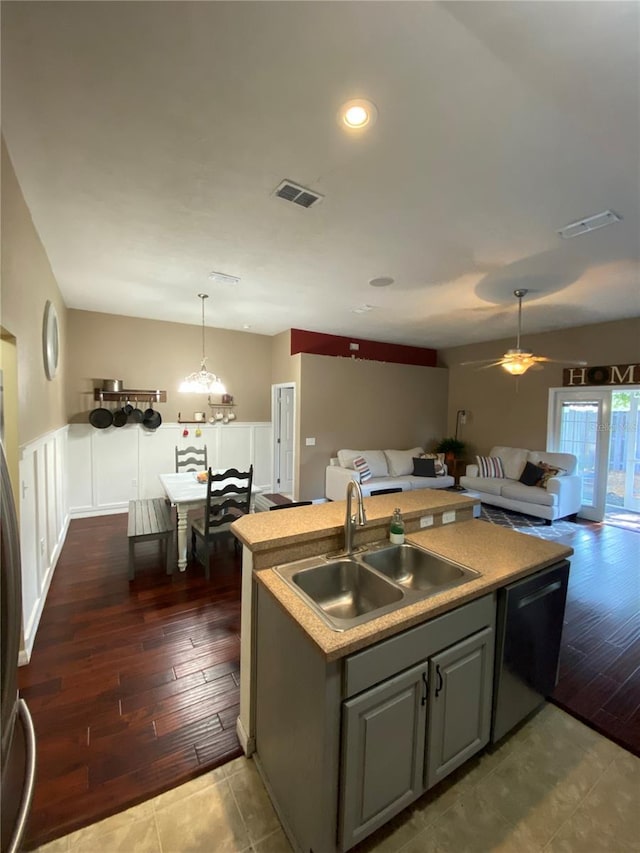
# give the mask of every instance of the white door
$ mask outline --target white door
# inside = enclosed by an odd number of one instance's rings
[[[289,496],[293,496],[294,484],[295,430],[295,385],[291,384],[273,385],[274,460],[274,491]]]
[[[638,513],[640,509],[640,391],[635,389],[625,390],[612,391],[612,405],[607,496],[608,502],[607,511],[620,510]]]
[[[576,390],[552,389],[551,394],[548,447],[553,451],[573,453],[578,459],[577,472],[582,478],[582,504],[579,516],[595,521],[602,521],[605,513],[611,405],[611,392],[607,390]]]

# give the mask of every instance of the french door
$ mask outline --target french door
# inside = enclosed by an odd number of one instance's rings
[[[547,445],[550,450],[573,453],[578,459],[577,473],[582,476],[582,504],[580,516],[595,521],[602,521],[608,511],[618,508],[635,512],[640,511],[640,425],[639,421],[640,391],[638,387],[612,389],[606,388],[584,389],[550,389]]]
[[[611,432],[607,495],[612,497],[607,501],[609,510],[611,505],[640,514],[640,390],[630,392],[622,391],[613,392],[612,399]]]
[[[577,390],[551,389],[547,445],[550,450],[575,454],[578,460],[576,473],[582,477],[582,504],[579,516],[595,521],[602,521],[605,513],[611,402],[611,392],[607,390]]]

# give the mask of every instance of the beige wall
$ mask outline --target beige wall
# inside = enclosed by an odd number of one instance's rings
[[[67,312],[47,256],[31,219],[3,140],[2,139],[1,166],[1,212],[2,216],[1,243],[2,254],[1,265],[0,317],[2,326],[16,341],[18,393],[17,433],[21,445],[65,424],[66,420],[64,403],[66,371]],[[42,337],[44,308],[48,299],[55,305],[59,322],[60,358],[56,377],[49,382],[44,371]]]
[[[299,382],[300,374],[300,360],[295,356],[291,356],[290,351],[290,347],[291,333],[289,329],[271,338],[272,356],[272,369],[271,380],[273,384],[293,382]]]
[[[165,421],[176,421],[180,411],[183,419],[190,419],[195,411],[208,411],[206,395],[183,394],[178,391],[180,381],[189,373],[199,368],[201,353],[201,329],[196,326],[69,309],[68,315],[69,359],[66,410],[70,422],[86,422],[89,413],[97,404],[92,400],[96,381],[106,378],[122,379],[126,389],[159,389],[167,391],[167,402],[157,407]],[[271,337],[241,332],[208,328],[205,332],[205,348],[208,368],[220,376],[234,398],[236,418],[241,421],[267,421],[271,419],[270,387],[271,369]]]
[[[466,409],[471,413],[458,436],[468,443],[467,459],[477,453],[487,453],[493,445],[516,446],[537,449],[546,448],[548,392],[550,388],[562,386],[563,364],[551,364],[538,371],[530,370],[517,381],[500,368],[476,369],[470,366],[460,367],[460,362],[499,356],[514,345],[512,339],[440,350],[440,364],[449,367],[448,433],[454,433],[456,410]],[[523,343],[535,353],[556,359],[585,360],[590,366],[637,362],[640,357],[640,319],[636,318],[527,336]]]
[[[18,410],[17,353],[16,342],[2,330],[3,337],[0,341],[0,369],[2,373],[2,418],[3,442],[16,508],[19,509],[19,443],[17,414]]]
[[[369,449],[405,449],[415,446],[431,447],[444,434],[447,406],[447,371],[443,369],[412,366],[303,354],[301,358],[301,377],[299,394],[300,482],[299,498],[305,500],[324,496],[325,467],[340,448]],[[307,447],[304,440],[308,437],[316,438],[315,446]]]

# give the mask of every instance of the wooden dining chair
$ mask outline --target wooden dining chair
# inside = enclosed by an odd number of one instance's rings
[[[207,470],[208,466],[207,453],[206,445],[200,448],[193,446],[189,446],[183,449],[175,448],[175,469],[176,473],[195,471]]]
[[[248,472],[241,472],[234,468],[229,469],[219,474],[213,474],[210,468],[207,486],[207,496],[203,518],[194,520],[192,524],[192,558],[203,563],[207,581],[210,577],[210,547],[223,534],[229,531],[231,523],[250,511],[251,490],[253,475],[253,465]],[[198,545],[201,545],[202,557],[198,557]]]

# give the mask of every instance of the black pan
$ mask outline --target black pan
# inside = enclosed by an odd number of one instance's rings
[[[94,428],[103,429],[110,427],[113,422],[113,413],[109,410],[103,407],[99,407],[91,411],[89,415],[89,422]]]
[[[138,406],[138,402],[136,398],[135,405],[129,414],[128,419],[129,423],[142,423],[144,418],[144,413]]]
[[[95,428],[102,429],[107,428],[113,424],[113,416],[112,412],[104,407],[103,395],[100,393],[100,407],[97,408],[91,411],[89,415],[89,423]]]
[[[118,427],[122,427],[127,423],[128,419],[128,415],[124,409],[119,409],[113,412],[113,426]]]
[[[123,410],[126,414],[128,418],[133,412],[135,408],[130,404],[128,400],[127,400],[126,404],[122,407]]]
[[[162,424],[162,418],[159,412],[158,412],[151,407],[145,410],[143,420],[143,426],[148,429],[153,430],[157,429]]]

